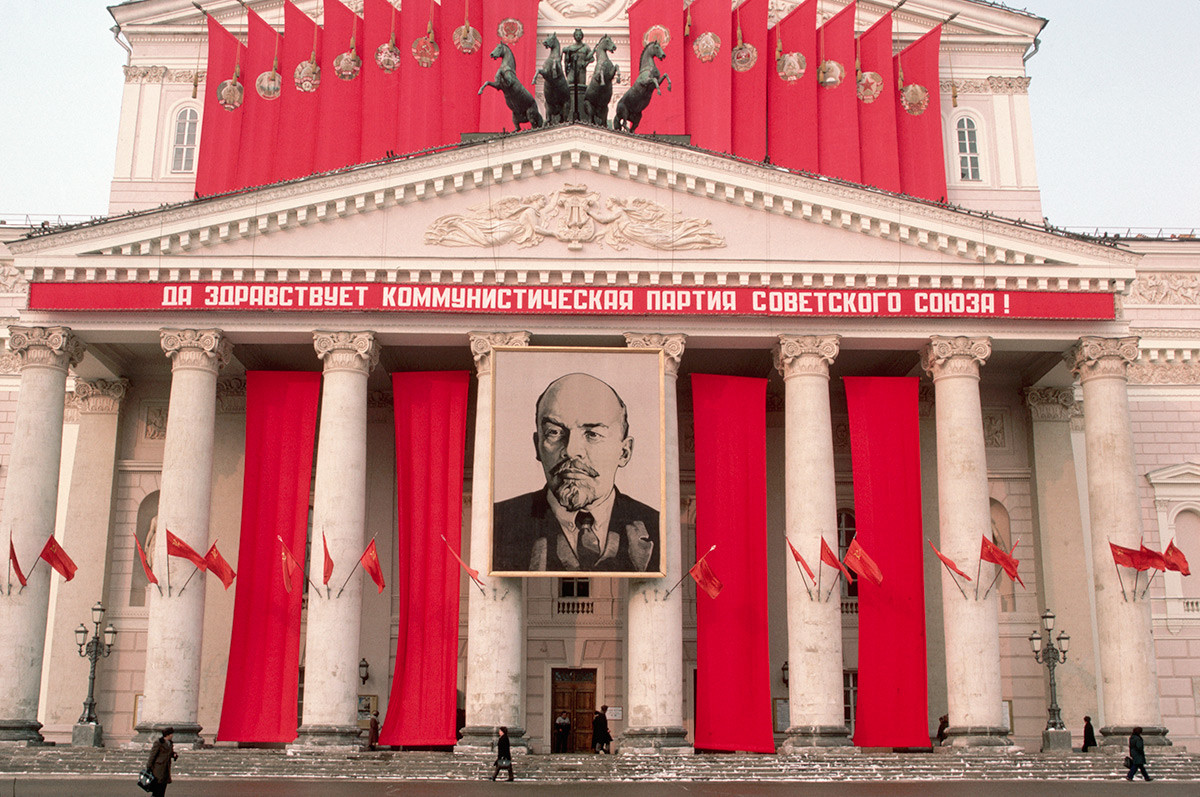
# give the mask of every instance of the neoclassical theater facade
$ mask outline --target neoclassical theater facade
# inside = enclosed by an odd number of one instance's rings
[[[845,550],[856,528],[844,376],[919,377],[922,534],[974,576],[981,532],[1016,553],[1024,587],[1003,577],[986,598],[968,600],[927,547],[924,570],[929,734],[948,713],[951,743],[1041,747],[1050,685],[1027,640],[1047,608],[1072,641],[1057,675],[1057,699],[1078,748],[1084,714],[1114,743],[1139,724],[1150,741],[1200,750],[1200,583],[1171,571],[1147,581],[1115,566],[1108,543],[1161,550],[1171,542],[1200,564],[1200,246],[1191,239],[1099,240],[1068,234],[1042,224],[1025,65],[1045,21],[1030,13],[974,0],[911,0],[894,15],[901,44],[957,12],[942,39],[942,106],[949,203],[936,204],[660,140],[581,125],[559,125],[197,201],[178,132],[203,111],[191,89],[204,18],[185,0],[138,0],[111,9],[129,46],[109,218],[8,240],[0,250],[0,298],[8,343],[0,364],[0,535],[10,538],[26,573],[51,532],[79,567],[69,583],[42,562],[21,589],[10,566],[0,590],[0,739],[69,741],[88,684],[74,632],[98,600],[118,633],[111,655],[98,664],[95,699],[108,745],[145,741],[154,727],[173,723],[183,740],[213,742],[221,711],[236,589],[211,578],[165,596],[146,582],[135,543],[146,543],[156,572],[167,559],[165,526],[202,553],[215,541],[236,570],[245,468],[246,371],[322,372],[324,381],[311,522],[331,521],[357,547],[374,538],[388,583],[383,595],[359,572],[339,602],[306,601],[300,658],[300,728],[349,742],[367,708],[386,714],[397,643],[396,486],[391,373],[413,371],[470,371],[462,550],[486,588],[462,578],[457,686],[465,746],[484,744],[504,724],[534,752],[549,752],[558,707],[607,707],[619,750],[687,750],[693,745],[697,592],[690,579],[667,595],[696,559],[692,373],[767,379],[767,501],[770,694],[778,749],[850,743],[858,685],[858,607],[854,589],[827,604],[810,602],[781,538],[813,551],[821,534]],[[664,375],[662,578],[529,578],[488,575],[494,457],[493,366],[498,352],[521,347],[661,349]],[[542,2],[538,34],[612,34],[625,73],[629,46],[624,0]],[[238,34],[238,4],[215,0],[204,6]],[[316,583],[321,569],[319,534],[305,562]],[[269,21],[282,14],[280,2],[251,2]],[[862,2],[867,19],[891,6]]]

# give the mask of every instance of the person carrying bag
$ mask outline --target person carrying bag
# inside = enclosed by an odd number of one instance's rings
[[[155,797],[164,797],[167,785],[171,782],[171,762],[179,757],[173,748],[173,727],[165,727],[161,737],[155,741],[152,747],[144,770],[139,774],[138,785]]]

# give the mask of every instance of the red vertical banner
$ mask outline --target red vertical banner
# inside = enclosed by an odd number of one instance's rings
[[[672,85],[669,90],[665,81],[660,86],[661,94],[655,92],[638,125],[638,133],[680,135],[686,133],[685,108],[686,81],[684,65],[685,43],[684,39],[685,11],[681,0],[635,0],[628,10],[630,41],[630,74],[622,78],[631,85],[637,77],[644,48],[651,40],[658,41],[666,56],[656,62],[660,73],[668,77]]]
[[[364,0],[363,40],[361,50],[363,65],[361,77],[363,84],[361,147],[360,158],[365,162],[380,160],[395,152],[395,132],[400,100],[400,61],[405,55],[399,34],[400,11],[388,0]]]
[[[245,89],[244,114],[237,179],[238,187],[261,186],[277,180],[278,132],[281,106],[280,101],[283,77],[281,69],[282,37],[253,10],[248,10],[248,52],[244,79]]]
[[[247,60],[246,48],[218,22],[211,15],[207,15],[208,48],[200,148],[196,171],[195,192],[197,196],[208,196],[237,188],[238,165],[244,109],[242,102],[232,110],[227,110],[222,104],[220,88],[224,82],[236,80],[241,86],[243,99],[246,91],[245,65]]]
[[[861,178],[864,184],[894,192],[901,191],[895,110],[896,98],[892,38],[892,14],[888,12],[858,38],[859,67],[857,81]]]
[[[318,118],[319,108],[318,83],[333,77],[323,68],[321,28],[290,0],[284,0],[285,31],[281,69],[283,84],[278,142],[278,171],[276,179],[289,180],[313,174],[316,143],[315,122]],[[313,67],[320,70],[320,81],[314,81]]]
[[[731,54],[736,35],[731,26],[730,0],[694,0],[686,10],[684,48],[685,96],[685,115],[687,130],[693,145],[717,152],[732,152],[732,127],[729,110],[732,106],[732,81]]]
[[[451,41],[438,41],[439,7],[434,0],[408,0],[403,9],[400,22],[401,74],[401,110],[397,123],[398,138],[396,152],[400,154],[427,149],[441,143],[442,106],[460,99],[443,96],[441,77],[444,71],[443,50],[454,47]]]
[[[306,543],[310,487],[321,377],[319,373],[249,371],[246,375],[246,450],[236,592],[223,704],[217,739],[221,741],[286,743],[296,739],[302,591],[285,589],[279,539],[291,550],[303,554]]]
[[[936,201],[946,201],[946,179],[943,149],[943,134],[940,107],[939,53],[941,29],[940,24],[895,56],[895,68],[900,88],[896,111],[901,184],[903,192],[915,197]]]
[[[733,12],[734,41],[731,52],[732,76],[732,152],[737,156],[756,161],[765,161],[767,152],[766,126],[767,122],[767,77],[771,62],[767,32],[768,0],[748,0]]]
[[[338,71],[347,70],[353,58],[363,59],[362,46],[362,20],[339,0],[324,0],[324,51],[322,61],[322,84],[318,92],[320,98],[316,136],[317,141],[314,162],[315,171],[327,171],[359,163],[361,151],[362,105],[363,82],[361,76],[362,63],[352,77],[340,77]]]
[[[695,443],[696,523],[696,552],[698,556],[716,545],[705,561],[723,585],[717,597],[697,593],[697,664],[695,748],[701,749],[774,753],[768,643],[768,605],[766,507],[766,379],[692,374]]]
[[[858,692],[854,742],[859,747],[928,747],[926,652],[920,476],[918,378],[848,377],[844,379],[849,412],[856,529],[856,537],[884,574],[880,585],[864,578],[858,582],[859,628],[858,657]]]
[[[816,18],[818,0],[807,0],[778,22],[769,32],[769,52],[764,56],[770,58],[767,81],[767,115],[768,157],[772,163],[786,168],[816,173],[818,169],[817,87]]]
[[[463,134],[479,132],[480,103],[473,99],[483,81],[482,70],[484,55],[480,29],[482,22],[482,0],[443,0],[437,28],[437,40],[443,65],[441,71],[443,102],[440,143],[457,143]]]
[[[861,174],[855,70],[855,25],[856,3],[852,1],[817,30],[818,63],[817,68],[817,102],[819,149],[819,170],[821,174],[856,182],[860,182]]]
[[[396,661],[387,713],[380,732],[380,744],[420,746],[455,744],[456,739],[457,671],[461,568],[453,556],[461,553],[464,460],[469,372],[401,372],[393,374],[398,512],[397,583],[399,614]]]
[[[501,65],[501,59],[493,59],[489,56],[500,42],[506,43],[513,53],[517,78],[532,93],[539,60],[540,47],[537,36],[537,20],[538,0],[481,0],[483,7],[481,32],[483,55],[480,86],[485,81],[492,81],[494,75]],[[506,105],[502,92],[489,86],[479,97],[480,105],[479,129],[484,132],[512,131],[514,127],[513,115]]]

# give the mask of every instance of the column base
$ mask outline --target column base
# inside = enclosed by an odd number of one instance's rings
[[[986,749],[990,752],[996,748],[1007,748],[1013,751],[1019,750],[1008,737],[1008,731],[1002,727],[990,726],[951,726],[947,731],[947,739],[941,746],[934,749],[953,749],[958,752],[981,748]]]
[[[315,748],[323,749],[336,748],[349,748],[356,749],[360,747],[360,728],[356,725],[321,725],[313,724],[299,726],[296,740],[286,746],[289,752]]]
[[[469,753],[473,754],[494,752],[496,748],[497,736],[497,726],[466,726],[461,729],[462,736],[454,747],[454,753]],[[529,753],[529,745],[523,728],[514,726],[506,726],[510,742],[510,749],[513,754]]]
[[[135,748],[149,748],[160,735],[163,729],[169,727],[174,728],[173,743],[175,747],[192,748],[198,748],[207,746],[199,734],[203,727],[193,722],[154,722],[152,723],[140,723],[135,726],[136,735],[126,747]]]
[[[103,747],[103,729],[102,724],[98,723],[78,723],[73,726],[72,731],[72,738],[71,745],[75,747]]]
[[[844,725],[805,725],[789,727],[785,738],[781,745],[781,752],[790,753],[822,748],[851,747],[850,730]]]
[[[1101,747],[1123,747],[1127,745],[1134,726],[1125,726],[1107,726],[1100,728],[1101,737],[1098,741]],[[1161,726],[1143,726],[1141,735],[1145,746],[1172,746],[1172,742],[1167,738],[1168,729]]]
[[[616,738],[616,752],[623,755],[692,755],[694,750],[687,738],[686,728],[675,726],[628,728]]]
[[[1045,728],[1042,733],[1042,745],[1041,752],[1046,753],[1069,753],[1073,751],[1072,742],[1072,735],[1070,731],[1066,729],[1059,729]]]
[[[8,745],[27,746],[44,744],[44,739],[39,732],[43,725],[35,720],[0,720],[0,745]]]

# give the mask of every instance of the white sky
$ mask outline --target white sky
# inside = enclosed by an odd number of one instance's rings
[[[1028,0],[1028,10],[1051,21],[1043,32],[1041,50],[1028,62],[1038,170],[1045,214],[1054,225],[1072,227],[1200,228],[1200,0],[1155,0],[1150,4],[1116,0]],[[125,52],[114,41],[109,30],[114,23],[103,0],[0,0],[0,217],[105,214],[113,164]]]

